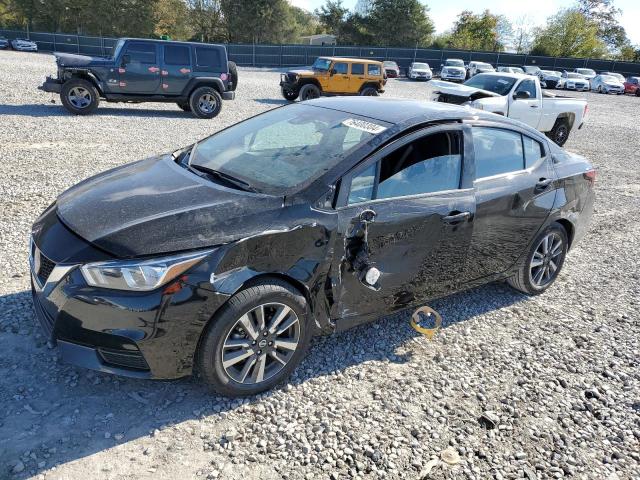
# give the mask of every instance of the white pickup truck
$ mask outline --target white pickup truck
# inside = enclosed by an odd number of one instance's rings
[[[588,109],[587,101],[581,99],[557,96],[542,90],[538,78],[527,75],[497,72],[495,73],[481,73],[472,77],[461,85],[443,81],[432,81],[433,95],[432,100],[441,102],[466,105],[516,119],[544,133],[556,143],[563,146],[572,130],[582,128]]]

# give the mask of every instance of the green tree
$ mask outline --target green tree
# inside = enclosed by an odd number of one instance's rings
[[[249,43],[280,43],[291,39],[292,27],[293,16],[289,3],[285,0],[221,0],[222,11],[227,31],[227,37],[230,42]]]
[[[203,42],[210,42],[224,40],[227,38],[225,26],[223,20],[222,6],[220,0],[189,0],[187,5],[189,12],[188,17],[189,25],[193,34],[192,39]]]
[[[505,47],[503,41],[509,40],[506,38],[510,33],[510,25],[506,26],[503,17],[492,14],[489,10],[485,10],[482,14],[475,14],[470,11],[466,10],[460,13],[451,33],[450,42],[450,47],[471,50],[477,50],[500,51]]]
[[[617,57],[618,60],[630,62],[640,62],[640,46],[636,45],[636,46],[627,43],[620,48],[620,51]]]
[[[613,0],[578,0],[578,10],[588,19],[595,23],[598,28],[598,35],[610,49],[618,49],[628,43],[626,32],[623,26],[619,23],[618,18],[623,11],[614,6]]]
[[[346,17],[350,11],[342,5],[342,0],[327,0],[326,4],[322,5],[320,8],[315,10],[315,13],[325,33],[333,34],[339,36],[344,26]]]
[[[531,53],[542,55],[573,57],[586,57],[597,58],[603,56],[606,51],[606,46],[599,36],[598,26],[577,9],[568,9],[561,11],[548,19],[547,26],[536,31]]]
[[[191,29],[189,23],[189,10],[184,0],[155,0],[153,11],[154,33],[158,38],[166,35],[175,40],[188,40],[191,36]]]
[[[432,21],[428,13],[428,8],[417,0],[373,0],[370,13],[365,17],[368,31],[376,45],[385,46],[404,46],[427,45],[430,41],[435,29]]]

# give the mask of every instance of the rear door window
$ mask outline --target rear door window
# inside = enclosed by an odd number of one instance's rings
[[[191,63],[189,47],[185,46],[171,45],[165,45],[164,48],[164,63],[167,65],[190,65]]]
[[[364,75],[364,64],[358,63],[353,63],[351,66],[351,73],[355,75]]]
[[[479,179],[521,170],[524,168],[524,159],[522,139],[520,133],[504,129],[494,128],[477,127],[473,129],[473,140],[475,159],[476,179]]]
[[[150,64],[156,64],[157,62],[156,46],[154,43],[132,42],[127,45],[127,48],[125,54],[129,55],[131,63]]]

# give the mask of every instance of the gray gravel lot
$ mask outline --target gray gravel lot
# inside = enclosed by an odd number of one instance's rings
[[[94,117],[73,117],[64,111],[57,98],[35,89],[55,68],[52,56],[0,51],[0,262],[0,479],[31,477],[53,479],[158,479],[189,478],[259,479],[428,478],[551,478],[640,479],[640,239],[639,98],[576,94],[588,98],[591,112],[585,127],[572,136],[566,147],[589,157],[598,168],[597,207],[590,233],[569,255],[560,279],[545,295],[530,299],[499,283],[433,302],[447,325],[432,342],[411,330],[406,317],[391,318],[341,334],[317,339],[288,386],[254,398],[232,401],[215,395],[192,379],[158,382],[123,379],[58,364],[55,350],[47,349],[35,320],[30,301],[27,244],[31,223],[60,192],[80,180],[111,167],[186,145],[234,122],[281,104],[277,71],[241,69],[237,101],[225,103],[218,119],[198,121],[171,104],[120,105],[103,103]],[[390,79],[386,95],[427,99],[429,85]],[[457,465],[434,461],[450,446],[461,458]]]

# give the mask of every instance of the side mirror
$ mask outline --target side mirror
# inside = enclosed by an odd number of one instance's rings
[[[124,66],[131,62],[131,58],[129,54],[126,54],[122,56],[121,63]]]
[[[370,223],[374,221],[377,215],[376,212],[370,209],[365,209],[367,210],[362,211],[359,216],[360,221],[364,223]]]
[[[513,96],[514,100],[523,99],[529,99],[530,97],[530,93],[527,91],[517,91],[517,92],[513,94]]]

